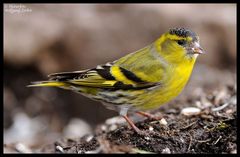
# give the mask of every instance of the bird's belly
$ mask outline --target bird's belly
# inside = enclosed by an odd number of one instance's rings
[[[150,110],[158,108],[162,105],[172,100],[178,96],[184,88],[188,80],[188,76],[187,78],[182,78],[177,80],[171,81],[171,80],[165,83],[167,84],[161,85],[152,90],[146,91],[144,95],[141,96],[142,102],[144,102],[140,105],[137,105],[137,107],[141,110]]]
[[[183,79],[183,78],[178,80],[172,81],[171,80],[165,84],[154,87],[148,89],[140,90],[118,90],[114,91],[104,90],[98,91],[97,94],[92,95],[92,94],[84,95],[96,100],[101,101],[106,108],[113,110],[120,111],[121,107],[123,106],[128,107],[130,111],[141,110],[150,110],[158,108],[162,105],[170,101],[180,94],[179,93],[183,90],[183,89],[188,80],[189,79]]]
[[[107,108],[113,110],[120,111],[121,107],[123,106],[127,108],[129,108],[129,110],[135,110],[134,105],[136,103],[135,101],[138,97],[144,93],[144,91],[142,90],[118,90],[114,91],[101,89],[94,95],[90,94],[84,94],[80,92],[78,92],[88,97],[101,102]]]

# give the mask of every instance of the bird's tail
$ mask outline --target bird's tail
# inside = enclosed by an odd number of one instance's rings
[[[68,87],[69,85],[68,84],[64,82],[54,81],[39,81],[35,82],[32,82],[32,84],[27,86],[28,87]]]

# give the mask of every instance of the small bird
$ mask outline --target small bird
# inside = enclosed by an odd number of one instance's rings
[[[34,82],[28,87],[36,87],[40,86],[45,87],[57,87],[74,91],[88,97],[102,102],[109,109],[117,111],[129,124],[139,135],[144,133],[137,127],[135,125],[127,115],[128,112],[135,112],[148,117],[152,116],[144,111],[156,109],[162,105],[170,101],[180,94],[188,81],[198,55],[204,52],[202,48],[200,47],[199,38],[193,31],[183,28],[173,28],[162,35],[155,41],[151,44],[135,52],[129,54],[119,59],[112,62],[109,62],[103,65],[99,65],[95,68],[79,71],[55,73],[49,75],[49,80]]]

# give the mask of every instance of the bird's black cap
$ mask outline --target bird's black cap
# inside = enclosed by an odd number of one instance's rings
[[[174,29],[170,29],[169,32],[171,34],[176,35],[182,37],[192,37],[194,41],[195,40],[198,39],[195,37],[197,37],[196,33],[188,29],[182,28],[172,28]]]

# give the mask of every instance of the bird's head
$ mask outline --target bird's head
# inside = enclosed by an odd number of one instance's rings
[[[188,61],[195,61],[198,55],[203,53],[204,52],[200,45],[199,41],[199,37],[192,31],[188,29],[182,28],[173,28],[175,29],[171,29],[166,33],[164,34],[155,42],[157,50],[163,58],[172,63],[176,63]]]

